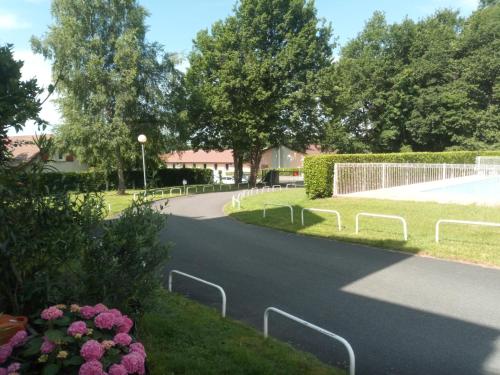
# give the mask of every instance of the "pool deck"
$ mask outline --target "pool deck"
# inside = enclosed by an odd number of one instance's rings
[[[472,197],[467,194],[440,192],[426,191],[427,190],[437,189],[454,185],[482,180],[486,178],[483,176],[470,176],[465,177],[414,184],[382,189],[359,192],[343,195],[345,197],[368,198],[411,201],[420,201],[446,203],[467,205],[474,204],[488,206],[500,206],[500,193],[495,196],[476,196]]]

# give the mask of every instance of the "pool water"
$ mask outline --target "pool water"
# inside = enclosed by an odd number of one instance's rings
[[[445,193],[454,195],[479,196],[484,198],[491,197],[498,197],[500,194],[500,176],[496,176],[494,177],[487,178],[480,180],[474,181],[452,185],[444,187],[436,188],[428,190],[424,190],[424,192],[430,192]]]

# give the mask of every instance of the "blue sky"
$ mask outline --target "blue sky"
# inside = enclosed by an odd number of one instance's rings
[[[162,43],[168,51],[187,55],[191,49],[193,39],[199,30],[210,27],[212,23],[231,14],[235,0],[139,0],[139,3],[146,7],[151,14],[147,21],[149,28],[147,36],[148,40]],[[332,24],[335,37],[341,45],[356,36],[362,29],[365,22],[375,10],[384,11],[389,22],[398,22],[407,16],[416,20],[432,14],[438,9],[451,8],[459,10],[464,17],[477,8],[478,0],[414,0],[410,1],[398,0],[316,0],[317,14]],[[24,60],[23,78],[36,76],[43,87],[50,83],[50,63],[45,61],[39,56],[34,56],[30,51],[29,39],[32,35],[41,36],[51,23],[50,0],[0,0],[0,44],[13,43],[16,58]],[[47,103],[41,114],[50,122],[56,124],[60,121],[57,111],[52,103]],[[31,126],[27,126],[23,134],[33,134],[35,129]]]

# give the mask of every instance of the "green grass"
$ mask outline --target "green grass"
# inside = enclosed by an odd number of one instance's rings
[[[471,205],[459,205],[418,202],[349,198],[330,198],[311,200],[307,198],[303,189],[292,189],[281,192],[269,193],[252,196],[242,199],[241,210],[233,209],[230,204],[225,207],[226,212],[236,219],[249,223],[266,226],[297,233],[331,238],[344,241],[362,243],[411,253],[497,266],[500,266],[500,228],[441,224],[440,232],[440,244],[434,243],[435,224],[438,219],[449,219],[500,222],[500,208]],[[406,219],[408,224],[409,240],[404,243],[401,222],[383,219],[361,218],[361,229],[359,234],[355,235],[355,215],[360,212],[366,212],[399,215]],[[305,226],[301,227],[300,218],[301,209],[306,207],[338,210],[342,218],[342,231],[338,232],[335,215],[312,212],[305,212]],[[269,207],[266,219],[262,218],[262,210],[264,202],[287,203],[294,205],[295,223],[291,225],[289,209]]]
[[[221,318],[219,312],[186,299],[177,295],[161,292],[155,304],[138,322],[138,337],[145,345],[148,356],[148,361],[152,375],[184,374],[197,375],[247,374],[292,375],[311,375],[344,374],[344,372],[327,366],[311,355],[294,349],[290,346],[271,338],[265,340],[261,333],[248,326],[230,319]]]

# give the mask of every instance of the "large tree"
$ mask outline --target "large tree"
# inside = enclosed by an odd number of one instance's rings
[[[148,138],[147,147],[149,156],[157,157],[164,145],[166,126],[172,123],[174,113],[170,96],[180,78],[169,55],[165,54],[159,45],[145,41],[147,11],[134,0],[53,0],[52,11],[54,22],[43,40],[33,39],[32,43],[35,51],[42,53],[53,61],[53,73],[56,89],[59,94],[58,102],[64,121],[57,129],[63,145],[75,151],[78,157],[89,164],[106,170],[115,169],[118,174],[118,191],[123,194],[125,187],[124,171],[138,161],[141,150],[136,137],[143,132]]]
[[[45,122],[38,116],[41,109],[41,103],[38,97],[42,91],[37,85],[36,79],[32,79],[25,81],[21,81],[21,69],[23,65],[23,61],[16,61],[13,57],[11,45],[0,46],[0,149],[0,166],[6,163],[9,158],[7,129],[11,127],[17,131],[20,131],[28,120],[32,120],[41,127],[45,127]]]
[[[236,167],[246,158],[251,166],[250,183],[255,184],[256,176],[264,148],[271,146],[285,145],[298,150],[303,150],[320,136],[322,129],[322,108],[319,99],[319,83],[321,74],[331,63],[331,28],[317,17],[313,1],[295,0],[242,0],[235,9],[235,14],[213,25],[211,32],[204,30],[197,35],[186,80],[189,97],[188,112],[192,128],[192,146],[202,148],[233,148]]]

